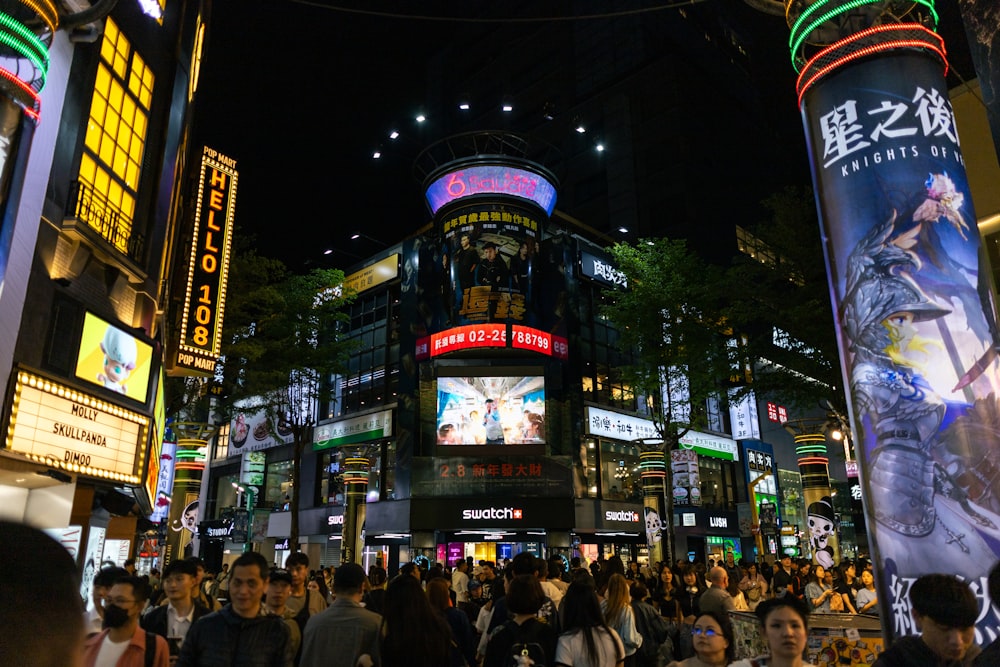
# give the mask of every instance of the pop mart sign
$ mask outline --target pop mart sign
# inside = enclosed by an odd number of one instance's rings
[[[725,437],[700,432],[692,430],[680,437],[678,443],[680,448],[694,450],[697,454],[724,460],[733,461],[739,460],[736,441]]]

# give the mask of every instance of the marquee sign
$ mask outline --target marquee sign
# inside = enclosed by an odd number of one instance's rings
[[[26,371],[18,371],[16,379],[4,449],[24,456],[38,463],[72,473],[135,485],[139,484],[144,452],[140,445],[146,444],[150,418]]]
[[[220,352],[222,329],[234,215],[237,178],[236,162],[213,149],[204,147],[196,204],[193,237],[177,355],[174,366],[194,375],[213,375]]]
[[[455,327],[418,339],[416,345],[416,356],[418,361],[457,351],[479,348],[510,348],[527,350],[562,359],[568,359],[568,344],[566,339],[535,328],[519,325],[509,325],[502,323],[482,323]]]

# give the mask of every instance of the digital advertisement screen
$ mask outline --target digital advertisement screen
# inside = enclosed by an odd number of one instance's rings
[[[429,185],[425,193],[428,205],[432,213],[436,213],[442,207],[456,200],[477,195],[507,195],[530,201],[550,215],[556,203],[556,192],[554,184],[539,174],[507,165],[480,165],[472,166],[443,175]]]
[[[141,403],[146,403],[151,368],[152,346],[119,328],[88,312],[85,317],[75,372],[77,377],[124,395]]]
[[[438,379],[437,398],[437,445],[480,445],[545,444],[545,394],[543,376],[514,376],[442,377]]]

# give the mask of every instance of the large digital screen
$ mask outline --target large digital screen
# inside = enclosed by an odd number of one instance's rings
[[[427,187],[425,194],[431,212],[436,214],[439,209],[455,200],[477,195],[507,195],[530,201],[550,215],[556,203],[556,192],[554,184],[539,174],[507,165],[477,165],[447,173],[437,179]]]
[[[152,346],[119,328],[88,312],[85,317],[75,372],[77,377],[133,399],[142,403],[146,402],[151,368]]]
[[[545,443],[545,402],[544,377],[518,375],[514,376],[440,377],[437,382],[437,445],[509,445]]]

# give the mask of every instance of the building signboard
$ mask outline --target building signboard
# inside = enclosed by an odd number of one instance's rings
[[[193,236],[177,351],[173,370],[176,375],[212,376],[220,353],[223,318],[230,258],[237,180],[236,161],[206,146],[203,151],[195,208]]]
[[[656,439],[660,437],[654,423],[650,420],[592,407],[586,407],[587,421],[586,432],[593,436],[629,441],[640,439]]]
[[[134,485],[139,484],[150,418],[86,393],[20,369],[17,374],[5,444],[7,450],[24,456],[38,463],[88,477],[103,479]]]
[[[377,440],[392,436],[393,410],[386,410],[378,412],[333,422],[315,427],[313,449],[317,451],[344,445]]]
[[[698,454],[724,460],[733,461],[739,460],[738,450],[736,442],[732,438],[690,430],[679,438],[679,447],[695,451]]]

